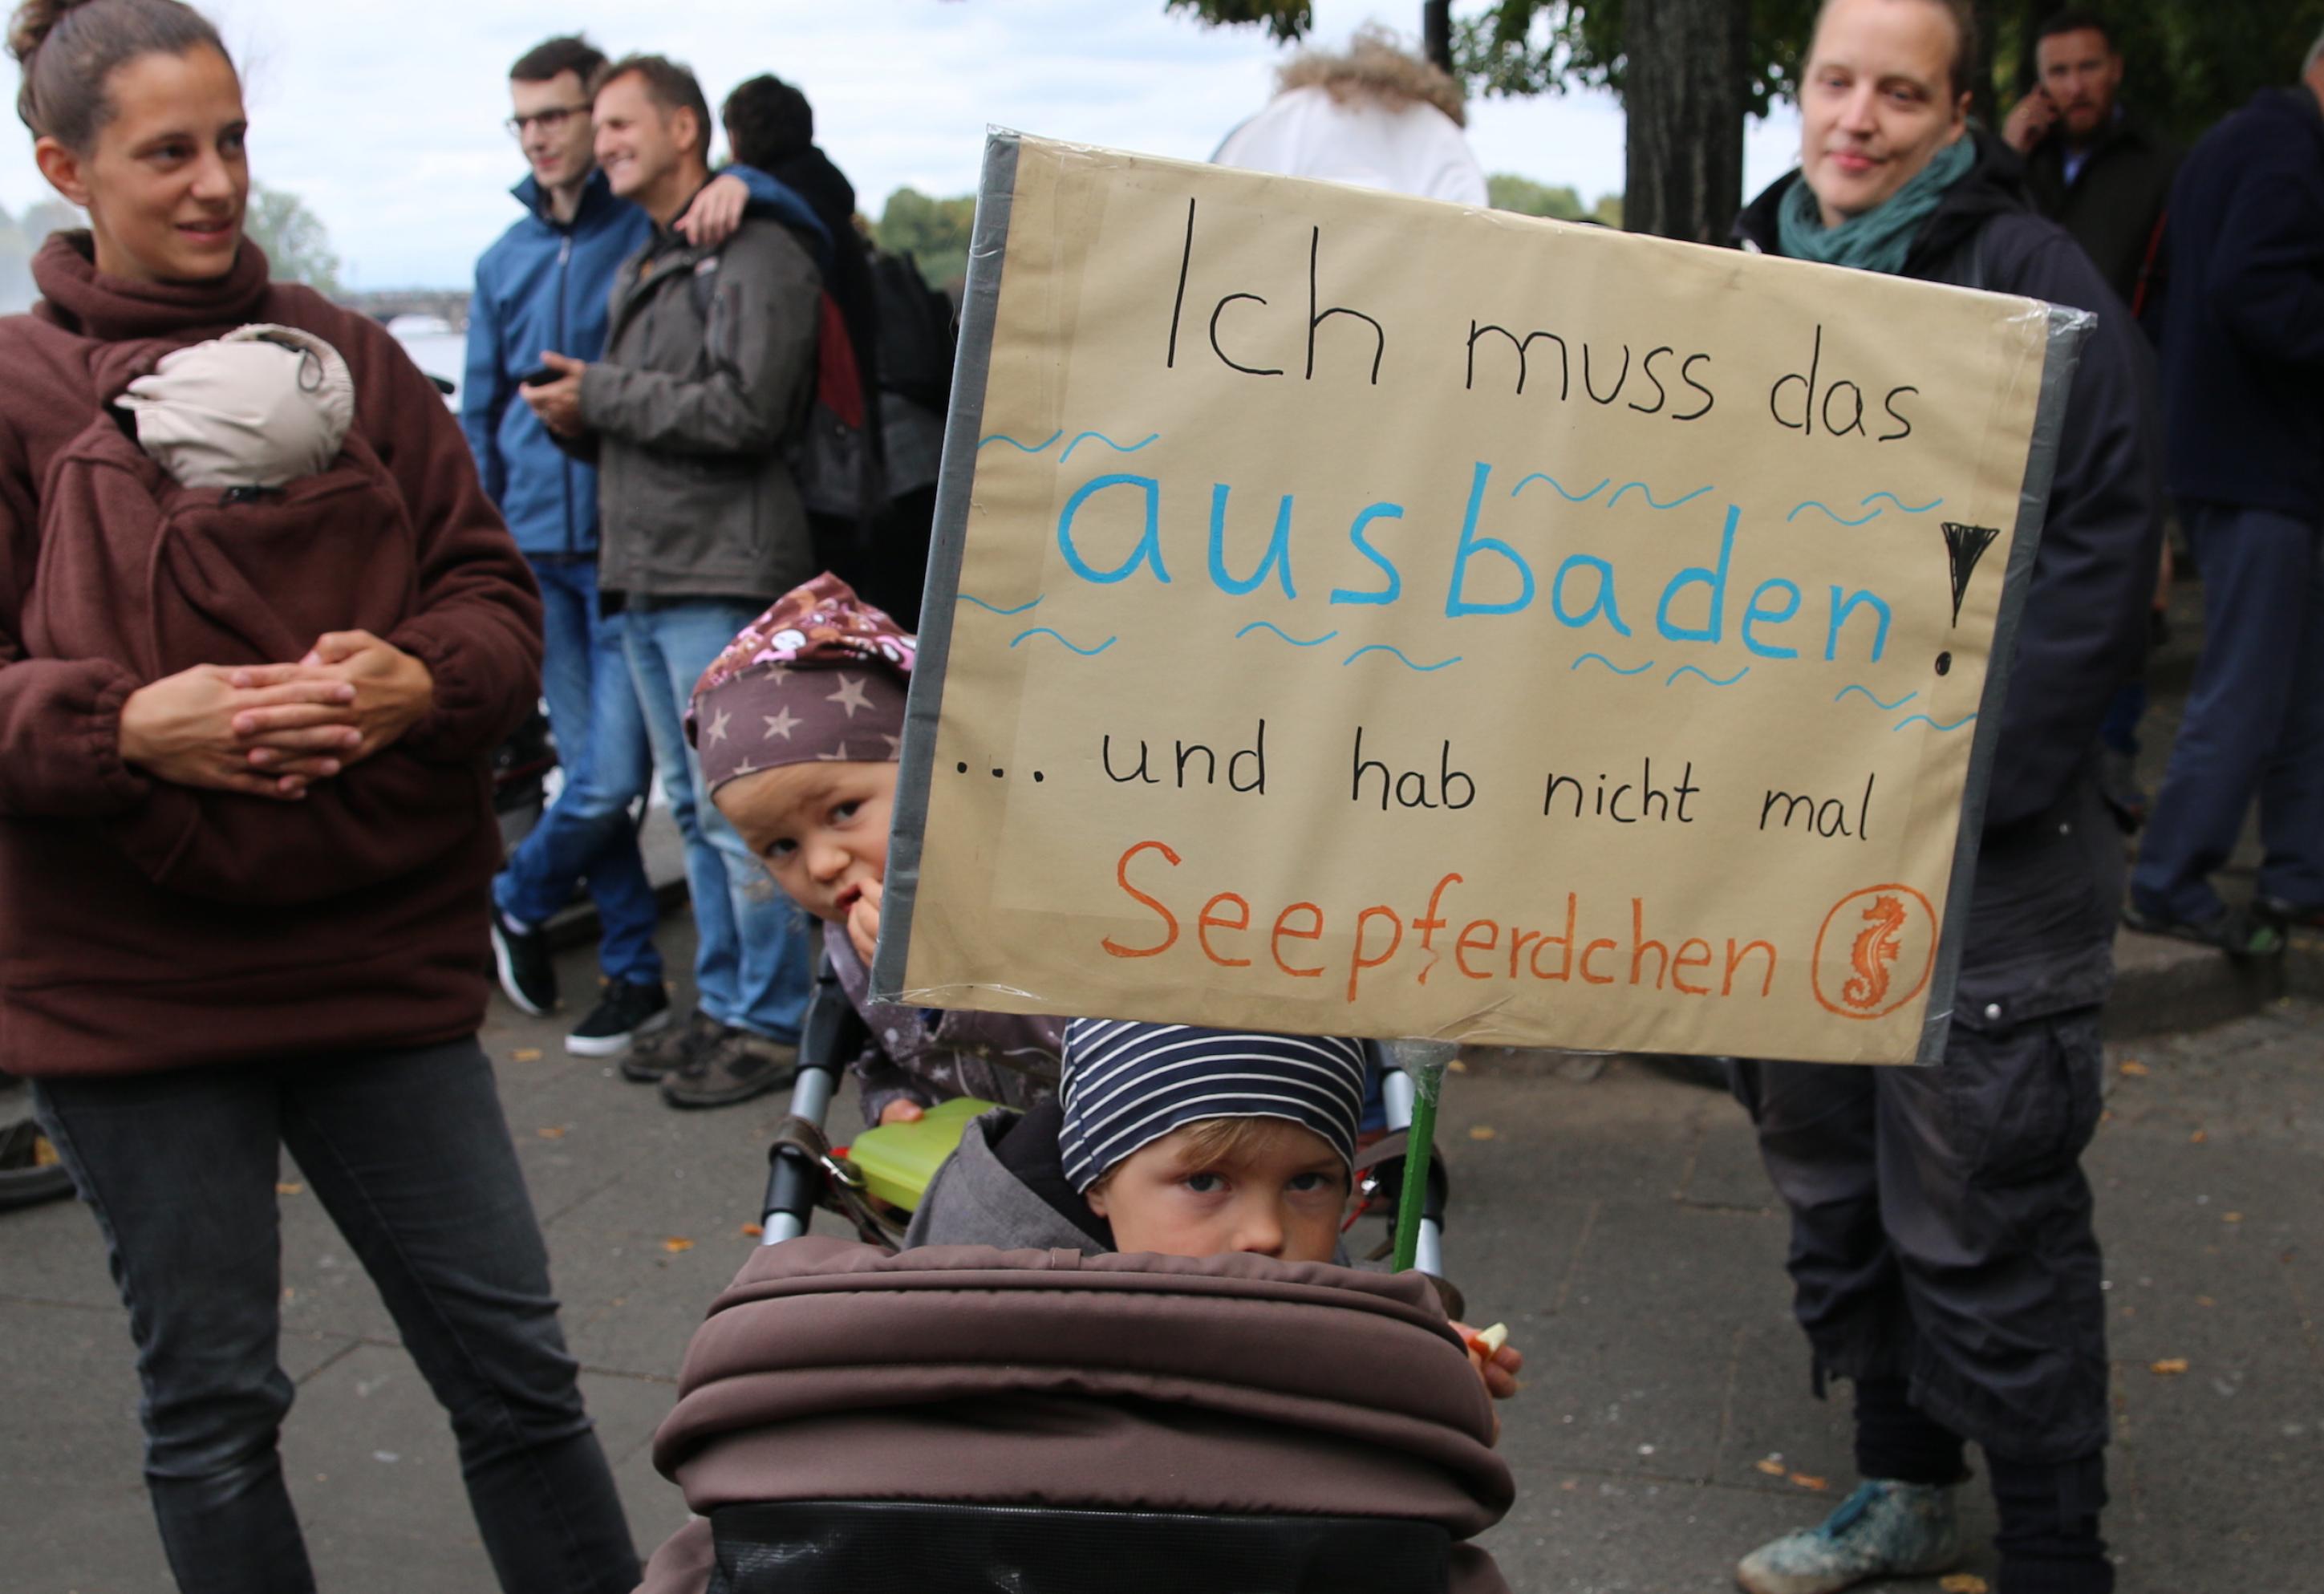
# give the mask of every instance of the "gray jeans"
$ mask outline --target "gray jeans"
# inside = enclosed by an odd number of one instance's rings
[[[149,1490],[171,1567],[187,1594],[306,1594],[315,1586],[275,1446],[294,1389],[277,1361],[281,1281],[276,1180],[284,1147],[376,1283],[410,1353],[451,1419],[475,1517],[503,1589],[617,1594],[636,1585],[639,1565],[607,1465],[583,1406],[549,1285],[547,1258],[485,1055],[472,1038],[416,1049],[100,1079],[54,1079],[35,1083],[37,1114],[102,1229],[137,1347]]]

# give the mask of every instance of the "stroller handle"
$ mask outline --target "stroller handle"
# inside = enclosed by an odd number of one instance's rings
[[[862,1039],[861,1024],[825,954],[818,950],[816,972],[805,1018],[790,1107],[790,1115],[821,1129],[825,1125],[846,1058]],[[826,1171],[805,1147],[780,1138],[770,1147],[769,1176],[762,1206],[761,1245],[771,1245],[805,1235],[823,1186]]]

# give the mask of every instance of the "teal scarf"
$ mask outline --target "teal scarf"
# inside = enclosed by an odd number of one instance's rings
[[[1946,192],[1975,164],[1975,138],[1966,134],[1934,157],[1885,203],[1828,228],[1823,225],[1819,203],[1803,173],[1781,198],[1779,207],[1780,246],[1786,257],[1893,274],[1901,272],[1913,242]]]

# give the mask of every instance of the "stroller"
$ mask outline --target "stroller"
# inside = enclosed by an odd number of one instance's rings
[[[640,1594],[1508,1594],[1491,1557],[1467,1541],[1502,1516],[1514,1496],[1509,1470],[1493,1449],[1490,1404],[1425,1280],[1252,1256],[1185,1258],[933,1246],[894,1254],[819,1235],[755,1251],[693,1338],[676,1406],[656,1434],[653,1460],[697,1516],[654,1553]]]
[[[895,1252],[899,1209],[917,1200],[935,1166],[880,1129],[836,1148],[821,1133],[844,1066],[865,1037],[826,960],[819,962],[789,1119],[771,1148],[762,1246],[713,1305],[687,1352],[678,1405],[655,1436],[655,1467],[682,1486],[694,1517],[652,1555],[640,1594],[1508,1594],[1491,1557],[1467,1541],[1501,1518],[1515,1492],[1488,1400],[1433,1280],[1247,1255],[1193,1258],[931,1246]],[[1398,1147],[1383,1140],[1360,1176],[1375,1196],[1398,1175]],[[847,1216],[862,1241],[804,1233],[818,1205]],[[1428,1235],[1433,1263],[1444,1191],[1440,1174]],[[1412,1098],[1386,1078],[1389,1109]]]
[[[970,1120],[995,1104],[967,1098],[943,1103],[917,1123],[869,1129],[846,1145],[833,1145],[825,1127],[849,1060],[860,1055],[868,1038],[862,1021],[847,999],[826,956],[819,956],[803,1028],[790,1109],[770,1144],[769,1177],[761,1209],[761,1244],[773,1245],[804,1235],[817,1207],[847,1219],[863,1242],[893,1248],[900,1242],[911,1211]],[[1385,1111],[1386,1135],[1361,1150],[1356,1163],[1356,1201],[1347,1226],[1375,1213],[1393,1217],[1400,1204],[1407,1141],[1418,1092],[1414,1078],[1377,1043],[1366,1043]],[[1462,1295],[1443,1276],[1442,1239],[1450,1182],[1442,1158],[1430,1158],[1413,1267],[1431,1278],[1449,1314],[1462,1315]],[[1389,1254],[1384,1241],[1367,1258],[1379,1261]]]

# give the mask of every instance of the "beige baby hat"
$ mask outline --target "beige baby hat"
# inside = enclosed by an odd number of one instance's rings
[[[192,488],[277,487],[322,471],[336,458],[353,419],[354,400],[351,373],[340,353],[326,341],[300,329],[254,323],[163,356],[154,373],[133,381],[119,403],[134,413],[138,442],[178,483]]]

